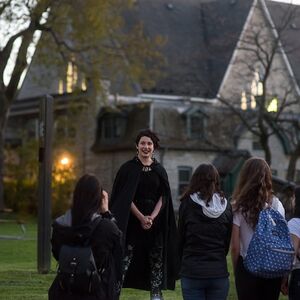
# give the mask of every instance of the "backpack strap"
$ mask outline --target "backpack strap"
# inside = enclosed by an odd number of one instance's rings
[[[277,211],[278,211],[279,205],[279,199],[277,197],[273,197],[271,202],[270,203],[266,203],[265,209],[273,209]]]
[[[277,197],[273,197],[272,200],[272,202],[271,207],[276,210],[278,211],[279,205],[279,199]]]
[[[84,244],[87,246],[90,242],[90,238],[91,238],[94,232],[98,226],[99,224],[103,219],[101,215],[98,216],[91,221],[91,230]]]

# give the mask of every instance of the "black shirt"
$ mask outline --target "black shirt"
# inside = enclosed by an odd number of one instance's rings
[[[144,166],[142,170],[137,188],[133,201],[139,210],[145,215],[150,215],[154,209],[159,199],[162,194],[162,187],[159,175],[152,170],[151,166]]]
[[[179,213],[179,238],[180,236],[179,250],[181,258],[181,266],[180,275],[184,277],[201,279],[202,278],[219,278],[228,276],[226,257],[229,249],[232,225],[232,210],[229,201],[225,210],[218,218],[210,218],[205,215],[204,214],[200,205],[194,202],[188,197],[181,202]]]

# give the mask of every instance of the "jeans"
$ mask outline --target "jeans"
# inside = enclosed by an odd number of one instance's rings
[[[300,269],[296,269],[292,271],[289,283],[289,300],[299,300],[300,298]]]
[[[228,277],[220,278],[198,279],[183,277],[181,279],[181,285],[183,297],[184,300],[226,300],[229,289],[229,281]]]

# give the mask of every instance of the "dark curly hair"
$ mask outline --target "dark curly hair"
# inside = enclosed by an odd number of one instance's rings
[[[253,228],[255,228],[258,221],[258,217],[261,210],[265,207],[266,203],[271,204],[272,199],[273,195],[272,184],[272,176],[271,171],[269,166],[265,160],[261,158],[254,157],[247,160],[244,164],[241,170],[238,184],[237,184],[233,193],[233,211],[240,211],[244,217],[247,223]]]
[[[152,141],[154,146],[154,149],[158,149],[160,147],[159,142],[160,141],[158,137],[154,132],[149,129],[144,129],[146,130],[141,130],[138,134],[135,141],[136,146],[137,146],[140,140],[143,136],[149,137]]]
[[[221,197],[223,203],[224,197],[223,193],[220,188],[220,177],[218,172],[216,168],[212,164],[204,163],[199,165],[193,174],[189,184],[186,190],[182,196],[180,200],[185,199],[194,193],[198,193],[201,198],[206,201],[206,205],[209,206],[209,202],[210,202],[212,198],[214,193],[218,193]]]

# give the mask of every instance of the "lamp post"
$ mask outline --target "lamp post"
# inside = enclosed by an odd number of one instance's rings
[[[52,165],[52,153],[53,119],[53,97],[48,95],[41,99],[40,105],[39,128],[39,169],[38,192],[38,246],[37,253],[38,259],[37,264],[38,272],[44,274],[49,272],[50,268],[51,254],[50,247],[51,225],[51,187]]]

